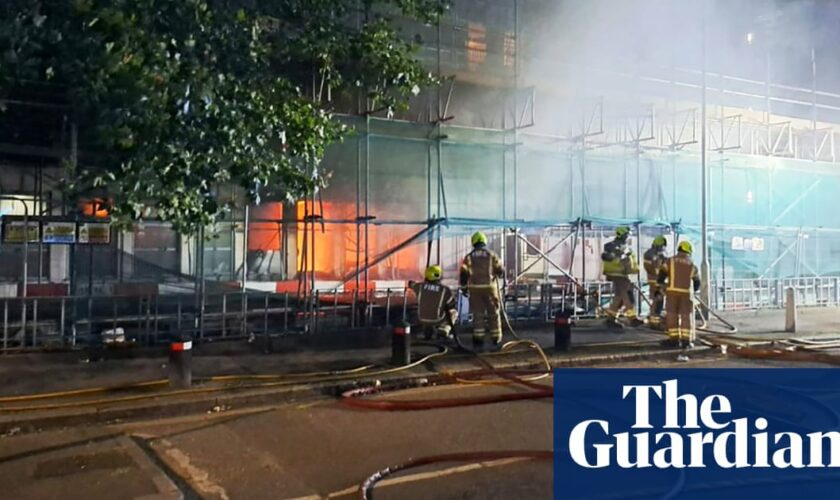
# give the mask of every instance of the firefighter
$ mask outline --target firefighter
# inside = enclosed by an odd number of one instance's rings
[[[471,239],[473,250],[464,258],[460,273],[460,285],[463,292],[469,299],[469,306],[473,316],[473,345],[477,348],[483,347],[485,335],[489,334],[493,343],[497,345],[501,343],[502,337],[500,310],[500,299],[497,281],[504,276],[504,270],[498,256],[487,248],[487,236],[481,232],[476,232]]]
[[[437,265],[431,265],[425,271],[424,276],[425,280],[421,283],[410,281],[409,286],[417,296],[419,321],[422,327],[425,339],[430,340],[436,333],[438,337],[449,339],[453,337],[451,331],[458,317],[455,295],[448,286],[442,284],[442,268]]]
[[[660,235],[653,239],[652,246],[644,253],[644,267],[646,272],[649,289],[649,295],[651,299],[651,305],[650,312],[648,316],[648,323],[650,327],[657,329],[661,328],[661,316],[664,300],[664,296],[658,284],[658,277],[659,271],[667,258],[665,251],[668,242],[664,236]]]
[[[665,289],[666,323],[668,338],[666,345],[678,345],[682,342],[687,342],[689,347],[693,344],[695,333],[694,329],[693,298],[693,292],[697,292],[700,287],[699,273],[691,258],[694,249],[689,241],[679,242],[677,254],[665,261],[660,270],[658,278],[659,287]]]
[[[613,283],[613,300],[605,311],[607,316],[607,326],[621,328],[618,318],[622,312],[628,319],[631,326],[639,326],[644,323],[636,315],[634,292],[630,276],[639,272],[636,259],[628,242],[630,231],[625,225],[616,229],[615,238],[606,244],[602,253],[603,271],[607,281]]]

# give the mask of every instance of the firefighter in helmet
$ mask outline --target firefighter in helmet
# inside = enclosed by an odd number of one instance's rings
[[[607,316],[607,325],[613,327],[622,327],[617,318],[623,313],[628,319],[631,326],[639,326],[644,323],[636,315],[634,292],[630,276],[639,273],[638,265],[629,243],[630,228],[621,225],[616,230],[614,239],[606,244],[602,253],[603,271],[607,281],[613,283],[613,300],[605,311]]]
[[[474,248],[463,260],[460,273],[460,284],[463,292],[469,299],[469,306],[473,316],[473,345],[477,348],[483,347],[485,335],[489,334],[492,341],[496,345],[502,342],[502,332],[500,310],[501,303],[498,287],[498,280],[504,276],[504,270],[498,256],[487,248],[487,236],[482,232],[477,232],[472,235],[471,242]]]
[[[677,254],[664,262],[659,272],[658,281],[660,287],[665,289],[666,324],[668,339],[665,344],[674,345],[686,343],[690,346],[694,342],[695,332],[693,305],[693,294],[699,290],[700,282],[698,270],[692,260],[693,247],[689,241],[683,241],[678,244]]]
[[[426,268],[424,276],[425,280],[421,283],[410,281],[409,286],[417,296],[418,308],[418,317],[426,340],[431,339],[436,333],[439,338],[451,338],[451,331],[458,317],[457,306],[455,296],[449,287],[441,283],[442,269],[437,265],[433,265]]]
[[[665,251],[668,242],[664,236],[660,235],[655,237],[650,248],[644,253],[644,267],[646,272],[649,289],[649,294],[651,301],[650,311],[648,317],[648,323],[650,327],[657,329],[661,327],[661,317],[664,299],[664,296],[658,282],[658,277],[660,269],[667,259]]]

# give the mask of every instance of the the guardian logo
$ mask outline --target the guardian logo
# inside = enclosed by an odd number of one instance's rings
[[[621,399],[632,401],[635,411],[631,431],[611,433],[611,422],[604,419],[589,419],[580,421],[573,426],[568,436],[568,448],[571,458],[578,466],[590,469],[617,467],[624,469],[656,468],[660,469],[703,468],[716,466],[724,469],[769,468],[787,469],[840,467],[840,432],[834,431],[801,433],[789,431],[775,432],[769,428],[768,419],[761,416],[734,418],[733,412],[738,411],[724,394],[711,394],[701,398],[689,393],[680,394],[678,380],[670,379],[655,385],[622,385]],[[651,410],[655,400],[658,411],[665,414],[655,415]],[[657,427],[651,422],[662,422]]]

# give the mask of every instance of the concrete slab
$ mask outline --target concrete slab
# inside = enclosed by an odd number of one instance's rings
[[[206,429],[152,441],[155,449],[171,456],[175,448],[205,475],[231,498],[291,498],[315,495],[324,496],[351,487],[379,469],[402,462],[408,458],[444,453],[529,448],[547,450],[552,446],[552,406],[550,400],[419,412],[391,413],[348,410],[330,405],[319,405],[297,409],[290,408],[242,419],[211,429]],[[440,395],[434,389],[423,389],[424,397],[448,397],[453,395],[451,389],[440,389]],[[508,390],[496,387],[460,389],[471,394]]]
[[[63,498],[71,491],[74,498],[137,498],[167,500],[181,499],[183,495],[173,481],[169,479],[131,439],[123,436],[104,435],[91,439],[80,438],[72,432],[65,432],[67,442],[60,445],[52,444],[45,446],[48,436],[29,437],[29,446],[34,445],[33,441],[40,441],[40,445],[26,452],[20,451],[20,445],[12,438],[3,438],[4,457],[0,460],[0,481],[4,485],[3,494],[8,498],[46,499]],[[9,454],[8,449],[16,447],[18,452]]]

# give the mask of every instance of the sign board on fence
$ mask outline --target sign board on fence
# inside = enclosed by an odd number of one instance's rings
[[[3,226],[3,243],[23,243],[24,241],[26,231],[23,220],[6,220]],[[38,243],[39,239],[39,230],[40,226],[38,221],[27,221],[28,229],[28,242]]]
[[[43,224],[42,233],[42,239],[43,243],[52,244],[71,244],[76,242],[76,222],[45,221]]]
[[[735,236],[737,237],[732,237],[731,244],[732,251],[733,250],[744,250],[744,239],[741,237]]]
[[[79,243],[88,244],[102,244],[106,245],[110,243],[110,224],[106,223],[79,223],[78,241]]]

